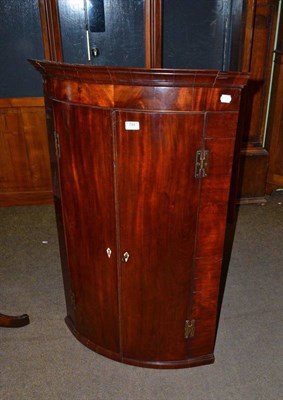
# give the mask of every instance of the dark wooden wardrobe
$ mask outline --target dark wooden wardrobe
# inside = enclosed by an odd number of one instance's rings
[[[211,71],[124,68],[116,67],[93,67],[33,61],[32,64],[43,74],[53,171],[54,192],[61,247],[67,308],[67,324],[78,339],[88,347],[106,356],[122,362],[144,367],[165,368],[189,367],[213,362],[217,319],[218,297],[227,211],[241,92],[247,81],[247,74]]]

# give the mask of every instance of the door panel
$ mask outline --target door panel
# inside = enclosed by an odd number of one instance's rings
[[[125,252],[129,253],[128,263],[121,263],[121,293],[122,317],[123,357],[147,361],[188,359],[188,342],[184,337],[184,325],[189,313],[188,301],[192,280],[192,261],[194,252],[199,194],[199,180],[194,178],[194,170],[196,149],[202,148],[203,114],[172,114],[117,112],[117,132],[117,167],[121,246],[121,255]],[[125,121],[139,122],[139,130],[125,130]]]
[[[163,55],[162,64],[164,68],[181,68],[202,69],[237,70],[239,62],[239,39],[241,35],[241,25],[244,1],[240,0],[179,0],[173,5],[171,0],[163,0]]]
[[[70,63],[116,66],[121,66],[144,67],[145,52],[144,45],[144,0],[103,0],[89,1],[81,0],[74,2],[67,0],[58,0],[61,31],[63,52],[64,61]],[[89,44],[87,43],[86,26],[88,26]],[[98,49],[97,56],[94,57],[92,49]],[[88,60],[88,46],[90,51],[90,60]]]
[[[85,337],[97,345],[113,351],[119,352],[118,305],[116,257],[115,203],[114,199],[112,135],[111,112],[86,107],[55,104],[56,127],[60,140],[60,156],[59,163],[63,209],[63,215],[67,245],[74,305],[76,330]],[[106,252],[108,248],[112,251],[110,259]]]
[[[91,63],[94,65],[100,65],[138,67],[144,67],[145,60],[144,39],[144,0],[104,0],[105,31],[97,32],[90,32],[90,49],[98,48],[98,54],[95,58],[93,51],[91,54]],[[91,27],[91,20],[89,19],[89,24]],[[94,10],[93,15],[96,15]],[[89,17],[92,14],[88,13]]]

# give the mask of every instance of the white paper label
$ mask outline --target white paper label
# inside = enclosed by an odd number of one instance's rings
[[[223,94],[222,94],[220,98],[221,103],[231,103],[232,99],[232,96],[231,95]]]
[[[137,121],[126,121],[125,124],[125,129],[128,130],[140,130],[140,123]]]

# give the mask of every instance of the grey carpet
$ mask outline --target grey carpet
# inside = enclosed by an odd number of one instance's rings
[[[235,238],[226,286],[215,352],[216,364],[191,369],[171,370],[154,370],[128,366],[107,359],[82,346],[68,330],[64,323],[65,307],[53,206],[12,207],[0,209],[0,232],[1,254],[0,279],[0,312],[8,314],[29,313],[31,325],[17,329],[0,328],[0,400],[7,400],[93,400],[253,400],[280,400],[283,395],[282,377],[283,373],[283,322],[282,318],[283,292],[282,278],[283,258],[283,194],[275,194],[265,206],[242,206],[239,213]]]

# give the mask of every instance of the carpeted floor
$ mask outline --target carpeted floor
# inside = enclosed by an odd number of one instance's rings
[[[226,286],[215,351],[216,361],[213,365],[191,369],[171,370],[150,370],[124,365],[104,358],[81,345],[68,330],[64,323],[65,307],[53,206],[12,207],[0,209],[0,238],[1,254],[0,277],[0,312],[8,314],[29,313],[31,321],[30,325],[17,329],[0,328],[0,400],[174,400],[281,400],[283,395],[283,226],[283,194],[274,194],[265,206],[256,205],[242,206],[239,212],[235,238]]]

